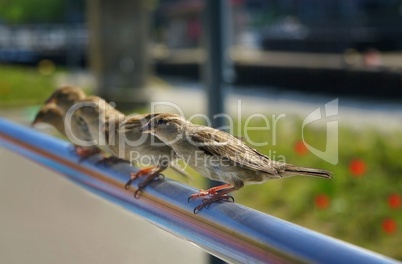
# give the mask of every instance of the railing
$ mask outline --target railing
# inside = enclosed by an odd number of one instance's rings
[[[60,173],[86,189],[139,215],[161,228],[196,244],[208,252],[228,262],[253,263],[313,262],[318,263],[393,263],[397,261],[318,233],[234,203],[218,203],[214,204],[195,215],[192,210],[199,201],[187,202],[187,197],[198,190],[167,179],[153,182],[148,186],[139,199],[133,199],[133,192],[135,187],[128,191],[124,189],[124,184],[127,180],[129,173],[136,169],[124,164],[120,164],[110,167],[96,165],[97,157],[80,162],[71,145],[66,142],[0,118],[0,145]],[[138,179],[133,186],[139,183],[142,179]]]

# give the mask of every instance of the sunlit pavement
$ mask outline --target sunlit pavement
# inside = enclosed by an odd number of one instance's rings
[[[0,149],[0,213],[0,254],[2,263],[50,263],[164,263],[206,263],[206,256],[201,249],[156,227],[137,216],[88,192],[53,172],[5,149]]]

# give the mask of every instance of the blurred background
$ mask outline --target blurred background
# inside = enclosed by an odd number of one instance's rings
[[[255,142],[269,141],[267,145],[256,148],[274,159],[283,156],[287,162],[309,167],[325,168],[334,172],[334,178],[329,181],[297,177],[244,188],[235,194],[237,202],[300,225],[398,259],[402,261],[402,200],[402,0],[352,0],[346,1],[326,0],[239,0],[223,1],[219,15],[214,14],[209,1],[193,0],[121,0],[115,1],[85,0],[2,0],[0,6],[0,115],[27,125],[49,94],[63,83],[81,86],[89,94],[97,94],[117,103],[117,108],[125,112],[149,112],[150,102],[167,101],[180,106],[188,117],[196,113],[209,114],[226,111],[234,118],[235,126],[243,127],[249,115],[259,113],[268,116],[286,114],[275,128],[249,131],[248,136]],[[326,120],[319,120],[303,130],[302,121],[316,109],[338,98],[339,110],[335,120],[339,122],[338,147],[338,164],[329,163],[312,154],[303,142],[325,151],[327,140],[326,135]],[[206,188],[207,182],[191,170],[195,178],[190,184],[198,188]],[[247,124],[256,127],[265,127],[264,119],[255,119]],[[240,129],[235,135],[243,137],[245,132]],[[35,199],[38,193],[34,192],[27,199]],[[155,110],[173,111],[169,107]]]

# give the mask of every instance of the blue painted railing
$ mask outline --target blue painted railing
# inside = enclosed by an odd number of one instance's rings
[[[253,263],[278,263],[301,262],[326,263],[396,263],[395,260],[304,228],[271,216],[234,203],[217,203],[201,211],[197,215],[193,214],[193,210],[198,201],[187,202],[187,197],[198,190],[167,179],[153,182],[148,186],[139,199],[133,199],[134,187],[127,191],[124,186],[130,172],[136,170],[125,164],[120,164],[110,167],[95,164],[100,157],[93,157],[81,162],[70,144],[24,126],[18,125],[0,118],[0,145],[42,165],[57,171],[71,180],[90,191],[131,211],[165,230],[196,244],[208,252],[228,262]],[[142,179],[135,181],[133,186],[137,185]]]

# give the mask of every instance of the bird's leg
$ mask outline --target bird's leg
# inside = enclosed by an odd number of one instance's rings
[[[159,178],[161,175],[163,179],[164,177],[164,175],[160,173],[166,169],[166,167],[159,167],[157,171],[153,172],[150,176],[149,174],[144,181],[138,185],[138,189],[134,192],[134,197],[138,199],[143,189],[152,181],[156,179],[160,179]]]
[[[127,163],[129,163],[129,161],[125,160],[115,156],[108,156],[110,157],[105,157],[98,161],[97,164],[103,164],[107,166],[107,165],[111,165],[122,162]]]
[[[226,189],[232,187],[232,185],[230,184],[224,184],[219,186],[213,187],[207,190],[199,190],[199,192],[191,195],[188,198],[188,203],[191,199],[196,198],[201,198],[207,196],[214,195],[219,191],[223,189]]]
[[[138,178],[143,176],[151,174],[156,167],[154,166],[150,167],[144,168],[135,173],[131,173],[130,175],[130,179],[125,185],[125,189],[127,190],[129,189],[132,182]]]
[[[81,162],[89,157],[100,153],[101,152],[99,148],[95,147],[87,147],[76,145],[74,145],[74,148],[76,153],[80,158],[79,162],[80,161]]]
[[[235,187],[231,187],[218,192],[211,197],[203,199],[203,203],[194,208],[193,212],[196,214],[202,209],[207,207],[211,204],[215,202],[222,201],[229,201],[234,202],[234,198],[231,196],[227,195],[227,194],[236,190],[238,190],[239,189]]]

